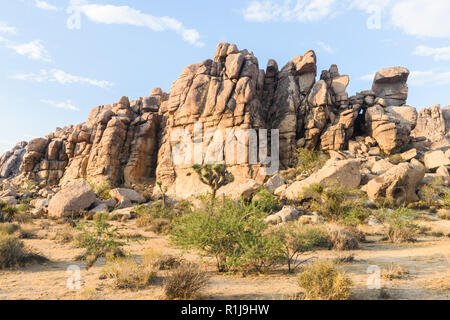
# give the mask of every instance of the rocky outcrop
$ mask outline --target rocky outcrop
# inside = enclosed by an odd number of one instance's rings
[[[89,208],[96,200],[95,194],[90,185],[85,181],[81,180],[72,183],[68,185],[55,195],[51,200],[48,206],[48,211],[49,217],[57,219],[72,215],[73,214],[78,214],[82,210]]]
[[[26,151],[25,148],[28,142],[20,142],[11,150],[7,152],[0,157],[0,178],[8,178],[15,175],[19,174],[19,169]]]
[[[418,153],[405,155],[408,160],[432,148],[450,147],[447,136],[450,125],[450,109],[436,106],[417,113],[416,109],[405,105],[408,94],[407,82],[409,71],[398,66],[377,71],[371,90],[362,91],[351,97],[347,93],[350,77],[340,73],[336,64],[321,72],[318,80],[317,57],[313,50],[296,57],[280,69],[276,61],[270,59],[265,70],[260,69],[258,59],[249,50],[239,50],[235,44],[219,43],[213,58],[186,67],[167,95],[160,89],[153,89],[149,97],[131,101],[123,96],[117,103],[95,107],[91,112],[87,122],[57,130],[45,137],[32,140],[26,146],[22,144],[0,158],[0,179],[17,176],[19,166],[23,178],[36,181],[42,186],[64,185],[81,178],[97,183],[107,182],[113,186],[131,187],[138,184],[152,182],[156,179],[168,187],[168,196],[183,199],[209,191],[208,187],[202,184],[191,168],[192,164],[226,160],[229,171],[235,176],[235,186],[252,181],[258,186],[264,184],[269,178],[267,169],[279,155],[280,169],[287,169],[296,166],[296,148],[322,149],[328,152],[349,150],[352,155],[365,157],[399,153],[416,147]],[[273,181],[267,185],[272,188],[289,188],[280,181]],[[353,187],[360,176],[356,176],[349,185]],[[348,158],[336,152],[342,160]],[[374,172],[366,172],[367,179]]]
[[[125,96],[118,103],[96,107],[92,110],[86,123],[59,129],[44,138],[35,139],[29,142],[20,170],[24,173],[27,178],[32,179],[44,185],[66,184],[79,178],[89,178],[96,182],[107,181],[114,185],[130,185],[148,179],[154,175],[158,139],[159,119],[158,110],[161,103],[167,99],[167,95],[159,89],[154,89],[150,97],[130,102]]]

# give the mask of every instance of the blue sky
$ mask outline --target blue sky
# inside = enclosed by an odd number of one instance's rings
[[[374,72],[385,67],[401,65],[411,69],[409,104],[420,109],[435,104],[450,105],[450,0],[274,0],[252,1],[171,0],[159,1],[131,0],[0,0],[0,154],[9,149],[17,142],[45,135],[59,127],[84,122],[93,106],[115,102],[124,94],[132,99],[149,95],[152,87],[160,87],[167,92],[185,66],[211,58],[218,42],[227,41],[254,52],[259,60],[260,68],[265,68],[268,59],[274,58],[281,68],[287,61],[313,48],[318,56],[319,72],[334,63],[338,65],[341,73],[350,75],[349,93],[370,89]]]

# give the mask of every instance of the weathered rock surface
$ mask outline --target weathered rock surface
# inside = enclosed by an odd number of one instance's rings
[[[438,151],[433,151],[425,153],[424,159],[425,165],[427,169],[436,169],[442,166],[450,166],[450,159],[446,156],[444,152],[440,150],[436,150]]]
[[[19,174],[19,169],[26,151],[25,148],[28,142],[20,142],[11,150],[7,152],[0,157],[0,178],[7,178]]]
[[[305,188],[313,184],[318,184],[325,187],[336,186],[350,188],[355,188],[359,187],[361,180],[360,168],[361,164],[359,160],[342,160],[330,159],[323,168],[306,179],[304,180],[295,182],[286,188],[282,187],[279,188],[274,192],[278,195],[286,198],[290,200],[298,200],[304,188]]]
[[[405,104],[408,96],[408,89],[407,82],[410,72],[406,68],[398,67],[393,67],[381,70],[376,73],[372,89],[375,93],[376,96],[384,99],[386,106],[401,106]]]
[[[408,163],[402,163],[390,169],[385,173],[370,181],[366,187],[366,190],[370,199],[375,200],[381,198],[389,198],[393,199],[399,203],[408,203],[417,201],[418,199],[416,192],[425,175],[425,168],[412,165]]]
[[[78,214],[82,210],[88,209],[96,200],[95,194],[91,187],[87,182],[83,180],[79,180],[68,185],[55,195],[51,200],[48,207],[49,217],[54,218],[60,218],[72,215],[73,214]]]

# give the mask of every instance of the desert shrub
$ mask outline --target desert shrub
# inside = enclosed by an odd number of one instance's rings
[[[13,216],[12,221],[14,221],[20,223],[31,223],[33,219],[32,218],[31,214],[27,212],[18,212]]]
[[[448,211],[441,211],[438,213],[438,217],[441,219],[446,220],[450,220],[450,212]]]
[[[111,214],[107,212],[98,212],[94,214],[93,219],[95,222],[102,221],[107,221],[111,219]]]
[[[87,270],[96,262],[98,258],[103,257],[109,258],[114,257],[123,256],[122,247],[126,244],[117,240],[120,238],[117,228],[110,225],[103,220],[100,220],[92,224],[81,223],[77,225],[77,229],[81,232],[74,238],[78,247],[86,249],[85,253],[78,258],[82,259],[86,259],[87,263]]]
[[[364,222],[368,217],[370,213],[368,209],[364,208],[363,202],[365,197],[361,190],[355,190],[337,187],[324,187],[318,184],[314,184],[302,190],[301,199],[311,199],[311,209],[320,212],[325,219],[333,221],[341,221],[353,225]]]
[[[119,258],[108,262],[103,271],[103,276],[114,279],[116,288],[121,289],[143,289],[151,285],[154,281],[156,277],[156,269],[154,265],[144,260],[144,262],[140,264],[130,258]]]
[[[16,224],[10,223],[0,223],[0,236],[3,235],[11,235],[20,230],[20,226]]]
[[[439,198],[439,196],[443,194],[444,186],[444,182],[442,178],[438,177],[434,179],[429,183],[422,186],[419,193],[421,197],[421,200],[425,202],[426,205],[430,207],[431,206],[436,205]]]
[[[306,299],[313,300],[348,300],[350,296],[352,283],[348,276],[331,261],[317,261],[311,265],[304,267],[298,278],[298,285],[305,290]]]
[[[97,183],[93,181],[88,181],[88,182],[91,186],[97,198],[98,198],[105,201],[111,199],[110,193],[111,189],[111,185],[108,181],[104,181],[99,183]]]
[[[275,196],[265,187],[261,187],[258,191],[253,197],[252,202],[257,208],[263,212],[269,213],[270,214],[279,207],[278,202],[276,196]]]
[[[29,248],[25,247],[24,243],[16,237],[11,235],[0,235],[0,269],[12,268],[17,267],[22,267],[28,264],[33,263],[44,263],[49,260],[42,255],[32,252]]]
[[[26,226],[21,228],[18,234],[20,239],[35,239],[37,238],[36,229],[30,226],[26,227]]]
[[[405,161],[403,159],[401,155],[402,154],[393,154],[388,157],[389,162],[390,162],[395,165],[397,165]]]
[[[164,233],[164,234],[170,231],[171,222],[178,216],[183,212],[188,211],[190,207],[185,204],[184,202],[174,207],[168,206],[163,206],[161,202],[157,202],[149,206],[147,205],[142,205],[135,207],[138,216],[136,220],[137,227],[148,227],[150,231],[154,232],[158,234]]]
[[[192,299],[197,298],[199,293],[208,285],[209,277],[206,272],[202,271],[200,267],[193,263],[185,262],[172,272],[164,281],[164,291],[167,298],[172,300],[177,299]]]
[[[328,242],[327,235],[321,228],[305,226],[303,226],[297,223],[290,223],[281,227],[277,230],[277,234],[280,239],[283,251],[282,251],[284,259],[287,263],[289,272],[293,272],[300,264],[306,261],[298,261],[299,257],[304,253],[311,251],[317,248],[327,246]]]
[[[300,174],[310,175],[322,168],[328,160],[329,158],[327,154],[321,151],[312,150],[305,148],[297,148],[297,173]]]
[[[444,205],[444,207],[449,208],[450,208],[450,189],[448,188],[446,188],[446,189],[443,195],[442,194],[442,198]]]
[[[178,268],[184,261],[182,258],[170,255],[164,255],[162,256],[156,260],[155,265],[160,270],[172,270]]]
[[[239,270],[246,271],[250,268],[260,271],[265,270],[270,266],[275,265],[280,258],[280,251],[281,247],[277,238],[267,232],[267,226],[264,220],[267,214],[262,214],[258,207],[252,204],[241,203],[237,204],[231,200],[224,197],[220,199],[203,199],[206,208],[189,212],[178,218],[172,223],[171,240],[178,246],[185,249],[197,249],[204,255],[212,256],[216,259],[218,271],[235,271]]]
[[[9,222],[13,221],[15,215],[19,212],[17,208],[13,206],[5,205],[7,204],[2,204],[0,207],[2,207],[0,210],[0,222]]]
[[[7,205],[4,201],[0,201],[0,211],[2,211]]]
[[[18,211],[18,212],[23,213],[30,211],[31,208],[29,203],[25,201],[21,201],[16,207]]]
[[[62,228],[63,229],[58,229],[54,234],[49,237],[50,240],[53,240],[61,244],[66,244],[72,242],[74,239],[74,232],[73,228],[68,225],[67,225]]]
[[[212,198],[215,199],[216,195],[218,189],[234,181],[234,176],[227,170],[227,166],[224,164],[207,164],[201,165],[197,164],[192,166],[192,169],[197,173],[199,177],[202,182],[210,187],[212,191]]]
[[[387,226],[385,233],[388,240],[394,243],[407,242],[414,242],[418,233],[419,227],[413,222],[420,216],[415,212],[405,207],[400,207],[392,211],[384,210],[379,214],[377,216],[378,220],[386,224]]]
[[[353,263],[355,261],[355,257],[354,254],[349,254],[351,255],[340,255],[333,259],[333,262],[337,264],[342,264]]]
[[[349,231],[343,228],[339,227],[330,227],[328,231],[328,239],[330,244],[333,249],[340,250],[351,250],[358,249],[359,243],[356,237]]]
[[[397,279],[402,279],[408,276],[409,276],[409,271],[408,271],[403,267],[404,266],[391,264],[386,267],[388,268],[383,268],[381,273],[381,277],[386,280],[391,281]]]

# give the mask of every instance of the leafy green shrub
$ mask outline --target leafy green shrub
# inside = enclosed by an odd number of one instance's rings
[[[96,262],[98,258],[103,257],[109,258],[114,257],[123,256],[122,247],[126,244],[117,240],[120,236],[118,229],[105,222],[104,220],[95,221],[95,224],[89,224],[81,223],[77,225],[77,229],[81,232],[74,238],[78,247],[86,249],[86,251],[79,259],[86,259],[87,263],[87,270]]]
[[[378,220],[382,222],[387,224],[386,235],[389,241],[394,243],[405,242],[414,242],[416,237],[418,233],[419,228],[414,222],[419,216],[417,213],[405,207],[400,207],[391,212],[387,210],[382,211],[381,213],[377,215]]]
[[[121,289],[143,289],[151,285],[156,278],[156,269],[152,263],[148,263],[145,259],[143,263],[139,264],[134,260],[130,258],[119,258],[108,262],[103,271],[103,276],[114,279],[116,288]]]
[[[447,187],[442,197],[443,203],[444,203],[444,207],[449,208],[450,208],[450,189],[448,188]]]
[[[182,264],[167,277],[164,282],[164,291],[167,298],[172,300],[177,299],[190,299],[197,298],[200,291],[206,287],[210,278],[207,273],[201,270],[199,266],[193,263],[186,262]]]
[[[312,150],[305,148],[297,148],[297,174],[304,174],[309,176],[323,167],[328,160],[329,159],[328,155],[321,151]]]
[[[44,263],[48,261],[47,258],[39,254],[32,252],[29,248],[25,247],[24,243],[20,240],[14,236],[8,235],[0,235],[0,269],[12,268],[17,267],[22,267],[30,263]]]
[[[275,196],[265,187],[261,187],[258,191],[253,197],[252,202],[257,208],[263,212],[270,214],[279,207],[278,202],[276,196]]]
[[[365,195],[359,190],[355,190],[337,187],[324,187],[318,184],[313,184],[303,190],[301,197],[304,199],[311,199],[311,209],[320,212],[325,219],[333,221],[341,221],[353,225],[364,222],[364,220],[368,218],[370,212],[364,207],[363,200],[365,200]]]
[[[331,261],[318,261],[313,264],[304,268],[298,277],[298,285],[305,290],[306,295],[306,299],[313,300],[348,300],[350,296],[352,283],[348,276]]]
[[[202,254],[213,256],[216,260],[218,270],[222,272],[227,271],[247,270],[251,268],[261,272],[276,264],[280,260],[281,247],[277,238],[266,232],[267,226],[264,220],[265,216],[257,206],[250,204],[237,204],[228,198],[204,200],[205,209],[191,211],[175,219],[172,224],[171,239],[178,246],[185,249],[198,249]]]
[[[107,212],[98,212],[94,214],[93,220],[96,222],[103,221],[107,221],[111,219],[111,214]]]
[[[29,203],[25,201],[23,201],[19,203],[16,208],[17,208],[18,212],[22,213],[29,212],[31,207]]]
[[[96,197],[104,201],[111,199],[110,193],[111,189],[111,185],[108,181],[104,181],[100,183],[97,183],[89,179],[88,183],[90,184],[96,195]]]
[[[289,272],[293,272],[300,264],[306,261],[298,261],[299,257],[303,254],[321,247],[328,246],[327,233],[320,228],[314,227],[304,226],[298,223],[289,223],[277,229],[277,235],[280,239],[282,246],[284,259],[287,263]]]

